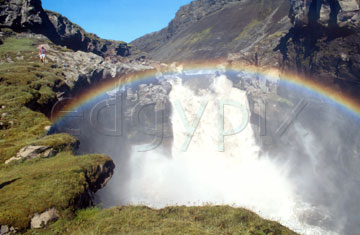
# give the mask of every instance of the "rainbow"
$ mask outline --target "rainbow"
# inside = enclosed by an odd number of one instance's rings
[[[170,66],[166,68],[166,71],[160,71],[164,74],[172,74],[177,68],[182,67],[182,71],[186,71],[207,70],[212,71],[222,69],[226,69],[227,71],[242,72],[248,75],[261,76],[266,79],[275,78],[275,77],[288,84],[295,85],[293,86],[313,92],[326,98],[360,118],[360,102],[355,98],[342,92],[338,89],[334,88],[333,84],[327,84],[302,76],[296,75],[295,73],[283,72],[273,68],[260,68],[239,63],[227,64],[226,66],[222,63],[218,61],[207,62],[180,64],[176,66]],[[155,76],[159,69],[154,69],[131,74],[114,79],[110,79],[99,83],[86,91],[80,94],[65,105],[67,106],[53,113],[51,118],[55,123],[61,121],[68,113],[77,109],[91,102],[97,98],[114,89],[122,86],[144,82],[150,78]]]

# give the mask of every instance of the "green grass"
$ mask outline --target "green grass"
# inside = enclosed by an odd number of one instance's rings
[[[199,41],[203,40],[209,35],[210,35],[212,29],[211,28],[210,26],[209,28],[205,29],[201,32],[197,32],[192,35],[190,41],[189,39],[189,44],[194,44]]]
[[[2,54],[6,52],[16,52],[21,51],[19,52],[29,51],[33,51],[34,49],[34,40],[33,40],[29,38],[16,38],[12,37],[4,40],[4,45],[0,46],[0,54]]]
[[[7,128],[0,130],[0,164],[5,162],[6,160],[15,155],[18,150],[28,144],[46,135],[45,127],[52,124],[47,116],[43,113],[35,111],[45,109],[51,110],[51,105],[56,99],[56,94],[54,90],[65,84],[60,69],[51,68],[50,62],[43,66],[40,62],[37,53],[36,45],[45,42],[34,39],[25,38],[11,37],[4,40],[4,44],[0,46],[0,60],[7,61],[7,57],[12,59],[13,63],[5,63],[0,66],[0,107],[5,105],[5,109],[0,109],[0,114],[7,113],[8,115],[0,120],[2,122],[6,124]],[[15,59],[20,56],[24,58],[21,60]]]
[[[55,206],[60,212],[70,208],[75,204],[75,200],[89,187],[88,180],[94,180],[97,166],[112,160],[104,155],[88,155],[79,157],[75,157],[71,152],[62,152],[55,157],[47,159],[39,159],[29,160],[25,162],[19,162],[5,166],[0,169],[0,185],[5,183],[5,186],[0,186],[0,224],[4,224],[13,226],[21,230],[28,228],[32,216],[36,213],[40,213]],[[6,185],[7,181],[11,183]]]
[[[275,222],[262,219],[256,214],[244,209],[234,208],[227,206],[180,207],[168,207],[160,210],[156,210],[141,206],[124,206],[104,210],[93,208],[79,211],[75,219],[70,220],[66,219],[60,220],[50,226],[46,229],[37,231],[33,230],[28,232],[27,234],[102,234],[212,234],[216,235],[221,234],[255,234],[259,235],[264,234],[282,235],[289,234],[297,234]]]
[[[246,25],[242,31],[237,37],[232,40],[235,41],[236,41],[247,38],[254,29],[262,23],[258,20],[257,19],[253,19],[250,23]]]

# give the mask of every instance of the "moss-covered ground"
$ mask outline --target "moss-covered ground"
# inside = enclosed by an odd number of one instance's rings
[[[275,222],[265,220],[250,211],[243,209],[238,209],[227,206],[180,207],[168,207],[163,209],[157,210],[141,206],[127,206],[125,207],[119,207],[103,210],[97,208],[93,208],[79,211],[75,219],[69,220],[60,220],[43,230],[34,231],[30,231],[26,234],[112,234],[212,234],[216,235],[221,234],[271,234],[275,235],[288,234],[295,234],[295,233]]]

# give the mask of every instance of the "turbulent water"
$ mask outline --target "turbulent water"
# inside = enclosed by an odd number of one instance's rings
[[[278,166],[267,157],[259,155],[259,147],[255,144],[254,132],[249,122],[249,110],[247,97],[244,91],[234,88],[232,83],[224,76],[216,76],[208,88],[200,89],[196,86],[192,86],[191,81],[186,82],[180,79],[172,81],[172,90],[169,96],[173,111],[171,121],[174,135],[171,156],[165,155],[161,148],[144,153],[133,150],[128,164],[131,175],[127,180],[120,193],[126,191],[126,196],[120,203],[127,204],[143,204],[153,207],[159,208],[171,205],[201,205],[205,204],[222,205],[230,205],[247,208],[258,213],[266,218],[275,220],[299,232],[307,234],[325,234],[321,229],[309,226],[299,220],[300,215],[309,209],[307,205],[298,200],[292,184],[287,178],[287,169]],[[223,150],[221,140],[219,144],[219,133],[237,129],[239,127],[238,133],[224,137]],[[188,126],[196,127],[193,136],[186,130]],[[225,113],[220,113],[222,105]],[[223,119],[219,118],[219,114],[223,114]]]
[[[173,205],[230,205],[249,209],[268,219],[275,220],[301,234],[353,234],[358,231],[359,209],[359,167],[358,153],[360,149],[358,142],[359,123],[320,99],[310,102],[286,132],[267,152],[259,145],[257,129],[250,122],[250,109],[246,92],[234,87],[232,83],[225,75],[213,74],[203,77],[200,71],[198,79],[183,75],[169,77],[172,87],[169,97],[171,112],[170,118],[173,136],[151,151],[140,152],[138,145],[128,141],[129,134],[120,138],[101,137],[91,128],[85,125],[84,131],[80,137],[82,152],[101,152],[111,155],[116,164],[116,173],[106,187],[97,194],[97,200],[104,206],[139,204],[157,208]],[[272,122],[283,119],[285,114],[280,113],[281,117],[273,116],[269,111],[270,126]],[[288,97],[292,97],[296,92],[292,87],[278,91],[283,94],[289,91]],[[111,123],[109,112],[103,115],[103,123]],[[278,103],[271,103],[271,107],[282,106]],[[300,97],[304,97],[306,93],[300,93]]]

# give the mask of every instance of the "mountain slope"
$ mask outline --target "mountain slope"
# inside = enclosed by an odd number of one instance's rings
[[[2,0],[0,6],[0,28],[9,28],[17,32],[29,32],[46,35],[53,43],[67,47],[73,50],[78,50],[86,52],[92,52],[103,57],[108,56],[128,56],[130,53],[130,47],[125,42],[109,40],[105,40],[100,38],[94,34],[88,33],[79,26],[73,23],[65,17],[55,12],[47,11],[42,8],[40,0]]]
[[[182,61],[190,59],[204,59],[226,57],[228,53],[234,53],[246,50],[254,46],[254,44],[260,40],[280,31],[287,31],[291,25],[287,16],[289,11],[289,4],[288,0],[278,0],[267,2],[262,0],[246,1],[225,1],[221,6],[218,6],[211,11],[205,11],[197,17],[193,17],[200,13],[205,4],[211,5],[215,1],[205,0],[197,0],[180,9],[175,18],[168,27],[158,32],[140,38],[132,42],[135,47],[149,53],[153,59],[164,61]],[[164,35],[166,35],[167,40],[164,40]]]

